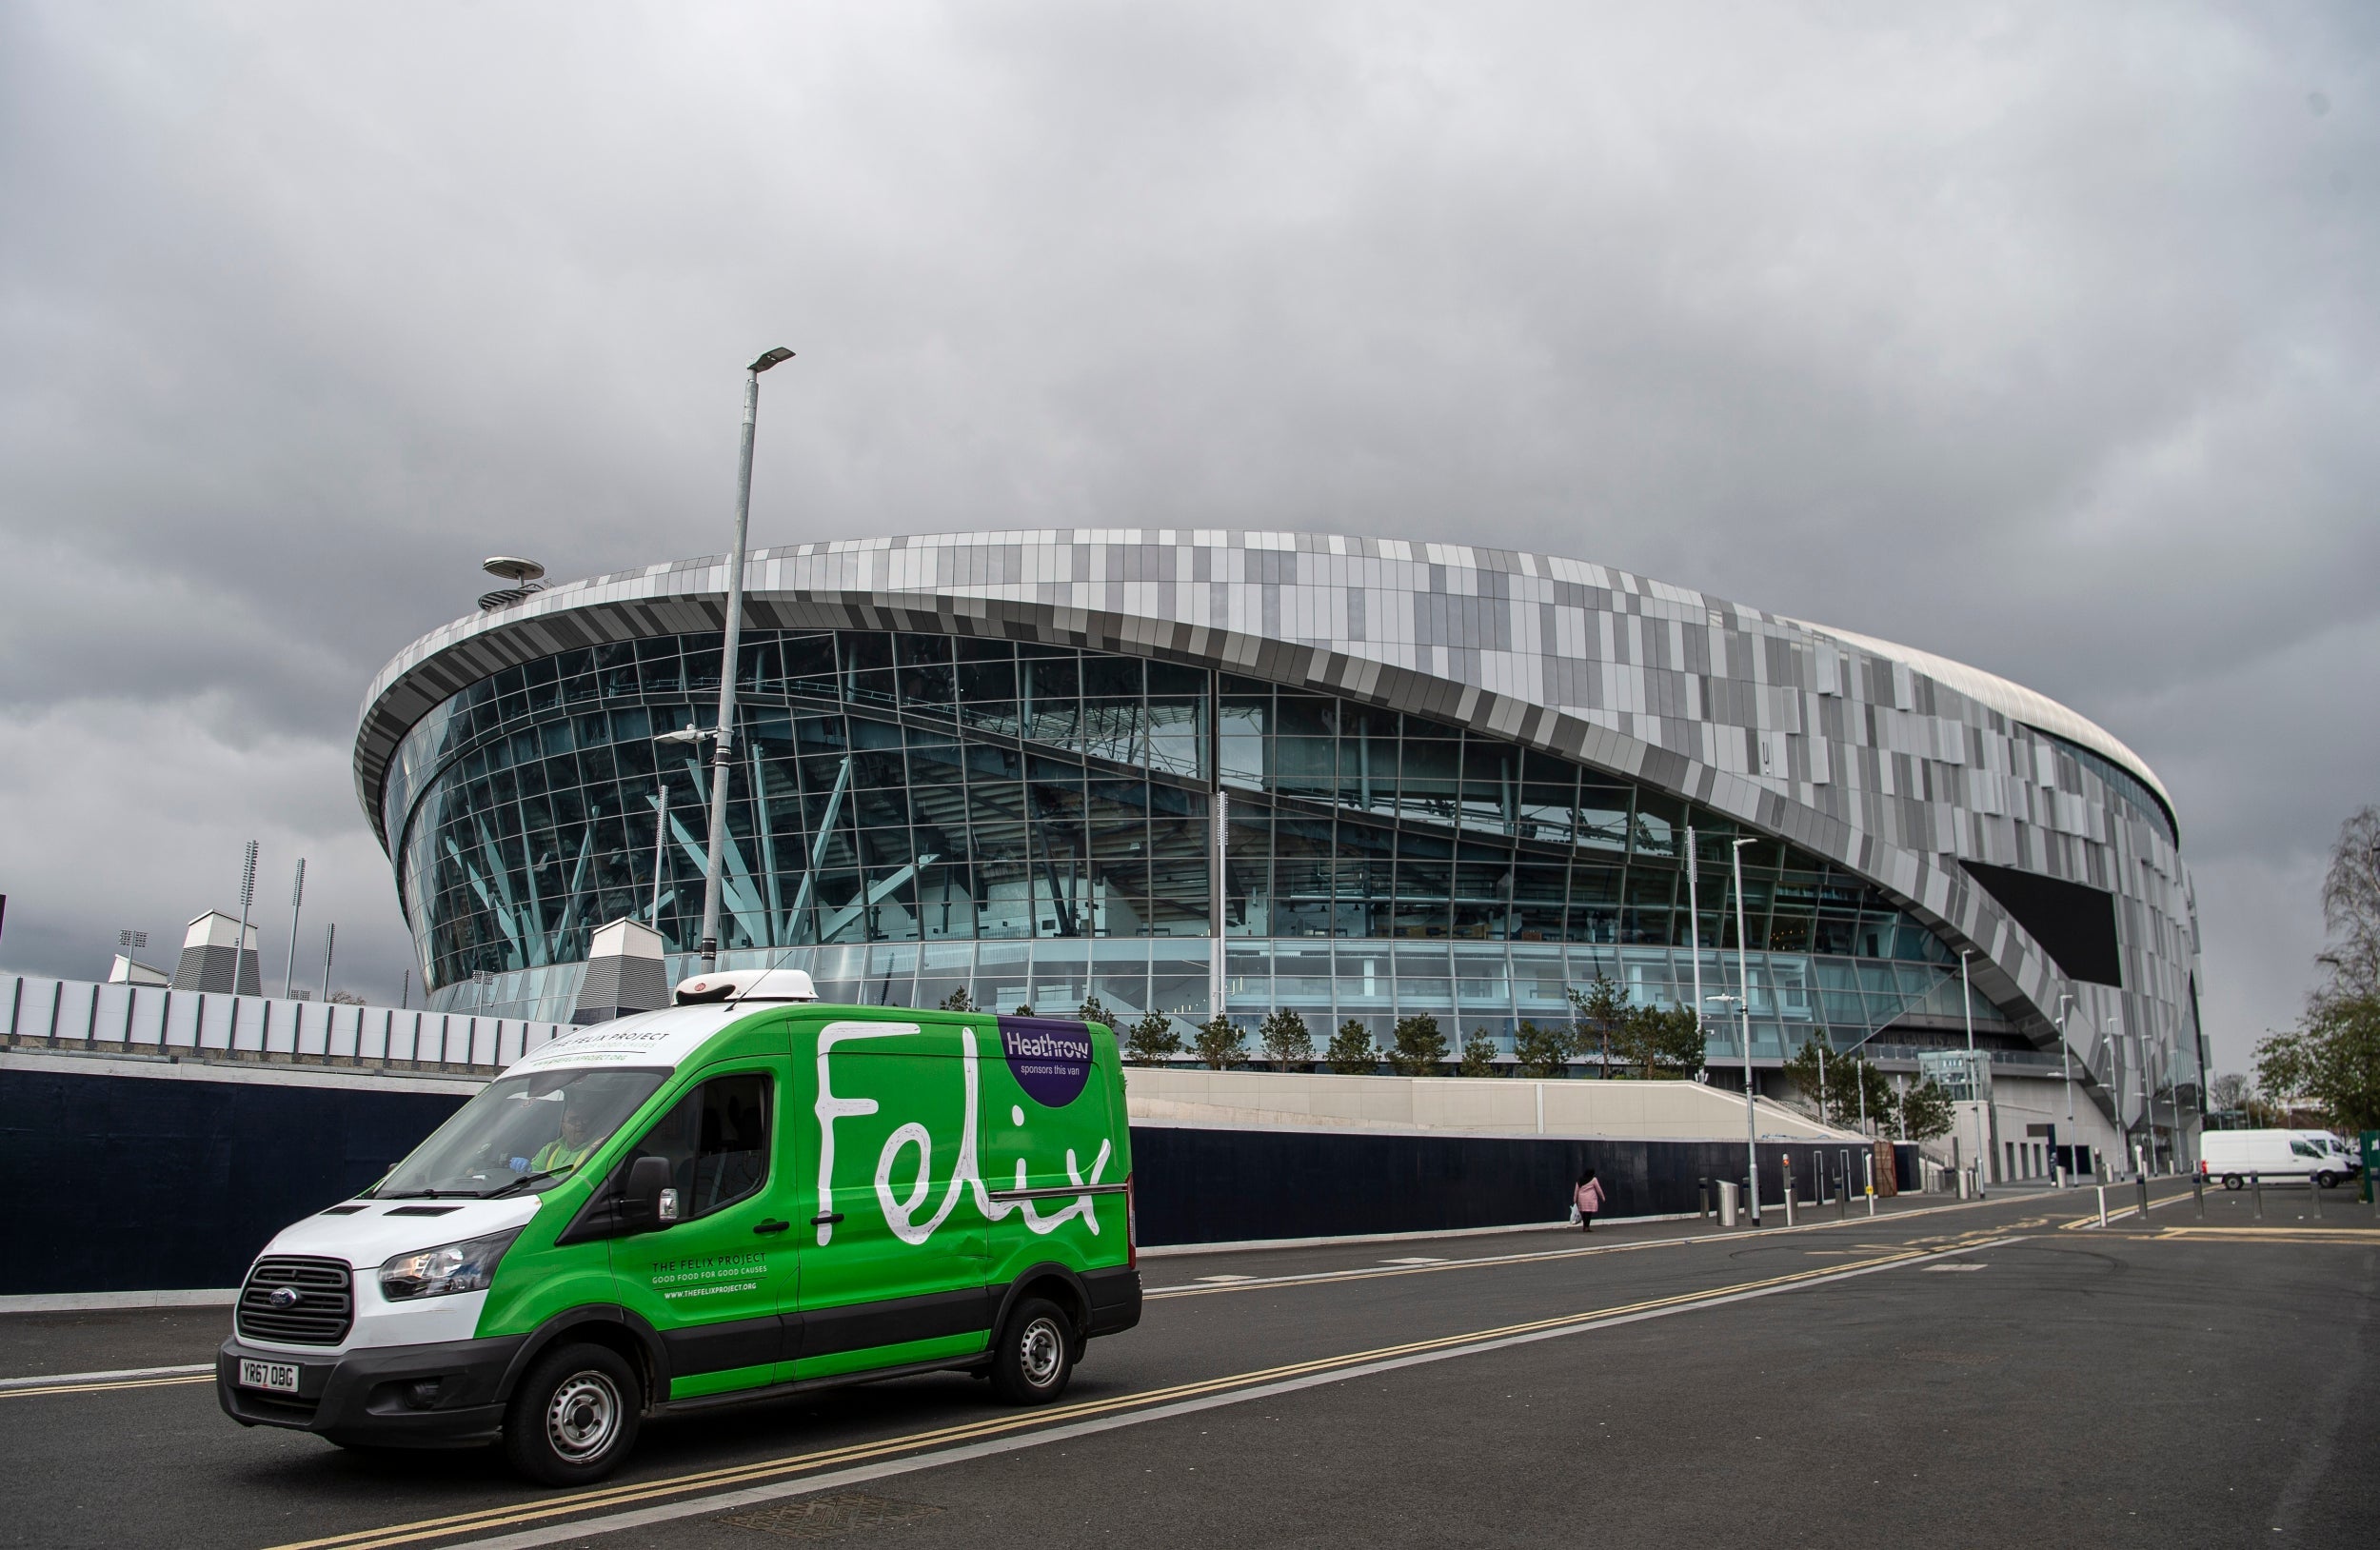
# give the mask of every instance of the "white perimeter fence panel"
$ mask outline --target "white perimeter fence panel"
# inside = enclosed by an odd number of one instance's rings
[[[572,1028],[569,1024],[393,1008],[174,990],[168,987],[96,984],[0,972],[0,1033],[17,1044],[167,1054],[221,1051],[370,1064],[420,1063],[500,1069]]]

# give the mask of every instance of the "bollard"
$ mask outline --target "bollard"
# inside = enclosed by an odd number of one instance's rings
[[[2205,1177],[2203,1171],[2192,1174],[2192,1191],[2196,1213],[2199,1219],[2204,1220],[2206,1216],[2205,1188]]]
[[[1710,1220],[1713,1214],[1713,1204],[1711,1199],[1711,1181],[1706,1176],[1698,1182],[1698,1212],[1701,1218],[1706,1221]]]
[[[2096,1186],[2097,1198],[2097,1213],[2098,1226],[2103,1229],[2108,1226],[2107,1199],[2107,1185],[2103,1182]]]
[[[2136,1176],[2137,1208],[2140,1220],[2146,1223],[2150,1207],[2149,1183],[2147,1175],[2143,1173]]]
[[[2323,1218],[2322,1186],[2318,1177],[2310,1175],[2308,1182],[2312,1203],[2312,1213],[2315,1220],[2319,1221]]]
[[[1717,1202],[1716,1206],[1719,1225],[1726,1228],[1736,1226],[1738,1216],[1736,1187],[1732,1181],[1719,1181],[1716,1185]]]
[[[2251,1171],[2249,1176],[2253,1204],[2253,1215],[2258,1220],[2263,1220],[2264,1212],[2261,1192],[2261,1174]]]
[[[1796,1202],[1792,1161],[1789,1154],[1780,1159],[1783,1196],[1786,1223],[1789,1227],[1795,1225]]]
[[[1867,1211],[1867,1215],[1872,1219],[1875,1214],[1876,1193],[1874,1169],[1874,1153],[1870,1152],[1864,1157],[1863,1175]]]
[[[1848,1159],[1846,1154],[1844,1166],[1839,1188],[1835,1193],[1838,1220],[1847,1220],[1849,1192]]]

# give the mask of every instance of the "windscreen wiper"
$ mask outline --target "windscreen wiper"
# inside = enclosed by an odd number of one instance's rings
[[[574,1170],[575,1163],[565,1167],[536,1171],[521,1175],[495,1189],[476,1198],[488,1199],[500,1198],[514,1193],[535,1182],[562,1176]]]

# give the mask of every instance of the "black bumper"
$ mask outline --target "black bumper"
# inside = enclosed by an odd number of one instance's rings
[[[401,1447],[458,1446],[492,1441],[499,1435],[505,1408],[505,1381],[527,1337],[511,1337],[356,1350],[341,1355],[308,1356],[248,1346],[235,1336],[220,1347],[216,1366],[218,1400],[225,1413],[245,1425],[262,1424],[315,1432],[340,1441]],[[242,1358],[298,1365],[300,1390],[294,1395],[244,1387],[237,1381]],[[435,1392],[418,1393],[413,1385],[433,1381]]]
[[[1143,1296],[1141,1279],[1137,1267],[1128,1266],[1086,1271],[1081,1275],[1090,1301],[1089,1336],[1101,1336],[1129,1330],[1140,1321]]]

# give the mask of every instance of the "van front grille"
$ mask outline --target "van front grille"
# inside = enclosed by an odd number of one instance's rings
[[[280,1256],[264,1259],[255,1265],[241,1293],[235,1315],[235,1325],[242,1338],[283,1343],[330,1346],[342,1342],[350,1328],[353,1312],[352,1276],[347,1264],[334,1260]]]

